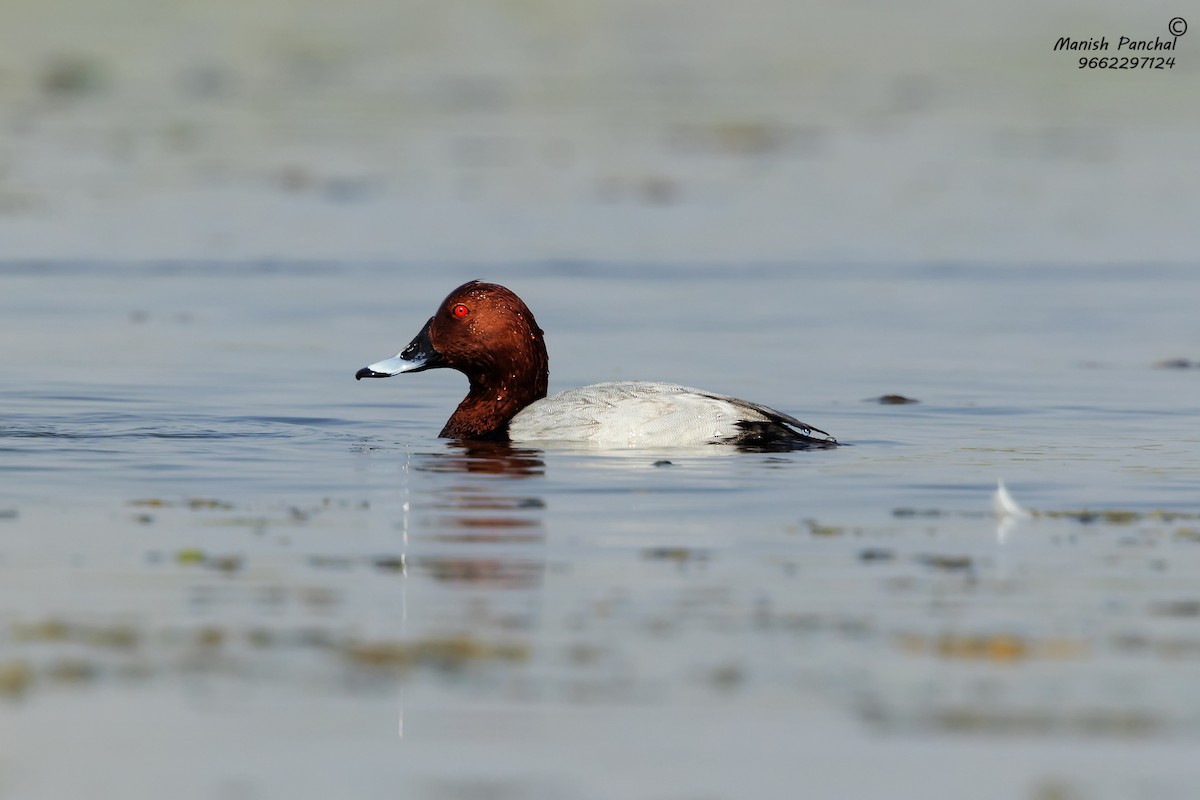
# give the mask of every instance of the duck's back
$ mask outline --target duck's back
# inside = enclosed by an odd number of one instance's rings
[[[718,444],[785,449],[837,446],[832,437],[818,439],[810,434],[825,433],[773,409],[736,398],[670,383],[621,381],[597,384],[570,390],[537,401],[520,412],[509,422],[508,435],[512,442],[557,441],[615,448],[692,446]]]

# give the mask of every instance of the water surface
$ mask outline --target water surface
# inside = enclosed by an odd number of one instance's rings
[[[0,264],[0,320],[8,378],[0,395],[0,701],[10,722],[0,757],[0,797],[68,796],[96,784],[124,796],[271,797],[340,794],[429,797],[669,797],[810,796],[1184,797],[1199,775],[1183,756],[1200,730],[1200,699],[1191,677],[1200,654],[1198,368],[1154,368],[1162,358],[1200,358],[1200,274],[1186,268],[771,265],[644,267],[561,262],[479,269],[380,263],[90,264]],[[447,370],[355,383],[356,369],[402,349],[449,290],[470,277],[504,282],[525,298],[548,335],[552,391],[612,379],[664,379],[762,401],[832,433],[850,446],[831,451],[755,455],[731,450],[618,452],[462,446],[435,437],[465,390],[465,378]],[[1031,510],[1113,512],[996,523],[989,502],[999,476]],[[921,401],[899,406],[870,401],[891,392]],[[130,748],[146,753],[136,779],[127,772]]]

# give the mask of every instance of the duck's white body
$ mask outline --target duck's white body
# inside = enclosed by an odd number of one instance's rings
[[[509,423],[508,434],[512,443],[557,442],[585,444],[604,448],[679,447],[737,443],[746,436],[748,427],[755,425],[785,424],[803,435],[812,432],[808,426],[780,412],[739,399],[671,383],[623,381],[602,383],[565,391],[534,402],[516,415]]]

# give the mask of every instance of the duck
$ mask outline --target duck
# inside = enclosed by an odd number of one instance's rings
[[[409,344],[394,356],[358,369],[355,379],[388,377],[440,368],[455,369],[468,377],[469,391],[440,432],[440,438],[525,445],[552,443],[610,448],[733,446],[746,450],[795,450],[836,448],[840,443],[830,434],[771,407],[721,394],[667,382],[643,381],[614,381],[585,386],[548,396],[549,359],[543,332],[526,303],[503,285],[472,280],[451,291]]]

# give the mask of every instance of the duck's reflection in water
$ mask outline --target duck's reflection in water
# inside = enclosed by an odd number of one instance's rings
[[[455,442],[447,443],[446,451],[422,454],[414,458],[413,471],[437,474],[430,491],[413,502],[413,523],[410,533],[415,545],[412,566],[441,583],[481,589],[528,589],[541,587],[545,572],[543,513],[546,503],[536,490],[545,468],[541,451],[488,442]]]
[[[446,452],[425,453],[420,456],[421,461],[413,466],[419,471],[472,474],[489,474],[507,476],[515,479],[539,477],[545,473],[542,450],[515,447],[506,443],[489,442],[451,441],[446,443]]]

